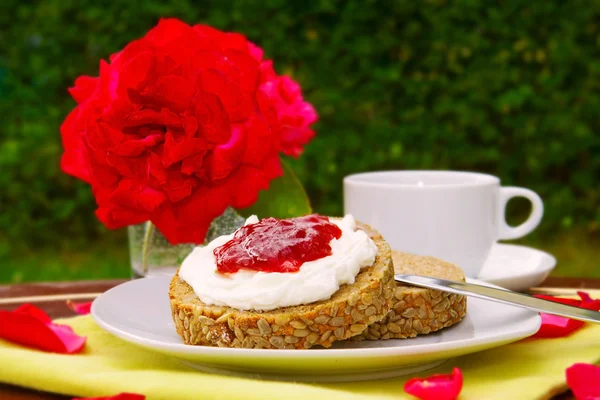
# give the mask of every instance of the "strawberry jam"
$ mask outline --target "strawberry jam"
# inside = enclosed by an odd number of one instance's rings
[[[314,214],[302,217],[286,219],[266,218],[257,223],[244,226],[237,230],[232,239],[223,245],[214,249],[213,253],[216,258],[217,270],[221,273],[234,273],[241,269],[245,269],[257,271],[285,273],[298,271],[303,263],[320,259],[333,254],[329,243],[333,239],[339,239],[342,234],[341,229],[325,217]]]

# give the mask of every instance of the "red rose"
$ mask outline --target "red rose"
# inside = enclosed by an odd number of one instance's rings
[[[101,61],[99,78],[79,76],[70,92],[78,105],[68,116],[61,127],[64,150],[61,165],[64,171],[91,184],[98,206],[96,215],[110,229],[151,220],[171,243],[202,243],[211,221],[229,207],[246,208],[257,200],[259,190],[266,189],[272,179],[282,174],[278,153],[297,156],[314,134],[308,127],[318,118],[311,105],[303,101],[298,84],[288,77],[276,76],[271,61],[263,60],[263,51],[239,34],[222,32],[203,25],[190,26],[176,19],[164,19],[141,39],[131,42],[121,51],[110,57],[110,63]]]

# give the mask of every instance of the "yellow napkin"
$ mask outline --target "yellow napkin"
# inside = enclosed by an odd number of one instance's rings
[[[77,355],[60,355],[33,350],[0,340],[0,382],[69,395],[85,397],[113,395],[122,392],[133,392],[146,395],[148,399],[261,399],[329,399],[412,399],[402,389],[407,377],[373,381],[349,383],[313,384],[262,381],[207,374],[188,368],[174,359],[127,343],[101,330],[88,315],[58,321],[72,326],[77,333],[88,337],[85,350]],[[449,373],[454,366],[461,367],[464,377],[464,385],[460,399],[528,399],[544,399],[565,387],[565,369],[576,362],[597,363],[600,359],[600,325],[588,325],[568,338],[527,340],[498,348],[453,359],[441,367],[416,375],[425,376],[435,373]]]

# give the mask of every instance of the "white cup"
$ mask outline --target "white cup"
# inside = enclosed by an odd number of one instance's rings
[[[379,231],[394,250],[440,258],[460,266],[468,277],[477,277],[494,243],[498,240],[519,238],[533,231],[540,222],[543,214],[543,204],[541,199],[533,190],[517,187],[501,187],[499,178],[488,174],[452,171],[386,171],[361,173],[344,177],[344,210],[346,214],[352,214],[356,220],[370,225]],[[526,197],[532,204],[532,212],[528,219],[519,226],[512,227],[507,224],[505,218],[505,206],[512,197]]]

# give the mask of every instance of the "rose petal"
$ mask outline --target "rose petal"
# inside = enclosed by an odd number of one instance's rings
[[[86,342],[87,337],[78,336],[69,325],[61,325],[52,323],[48,325],[48,326],[59,339],[64,346],[67,354],[76,353],[82,350]]]
[[[133,225],[145,222],[150,219],[150,214],[142,213],[137,210],[133,211],[129,209],[123,208],[113,203],[110,198],[112,194],[112,191],[100,190],[94,193],[98,204],[98,208],[95,213],[99,220],[105,224],[110,229],[114,229],[129,225]]]
[[[123,142],[112,148],[107,151],[117,156],[124,157],[136,157],[141,155],[144,151],[161,143],[166,139],[163,133],[156,133],[154,134],[149,134],[143,138],[138,140],[130,140]]]
[[[91,309],[92,301],[88,302],[83,302],[77,303],[73,302],[69,299],[66,303],[69,308],[76,313],[81,315],[85,315],[89,314]]]
[[[124,208],[141,210],[150,213],[156,210],[166,199],[166,197],[164,193],[151,187],[142,185],[132,180],[123,179],[111,195],[110,200],[116,204]]]
[[[99,77],[81,76],[76,79],[74,87],[68,88],[69,92],[74,99],[77,103],[81,103],[88,99],[96,89],[99,83]]]
[[[124,127],[137,127],[147,125],[158,125],[160,126],[164,124],[164,117],[163,113],[152,109],[144,109],[129,114],[126,119],[124,123]],[[178,118],[175,113],[175,115],[180,125]]]
[[[260,78],[260,82],[262,83],[275,80],[277,76],[273,67],[273,63],[272,60],[266,60],[262,62],[261,63],[259,67],[261,75]]]
[[[567,336],[580,328],[584,325],[584,322],[548,314],[544,313],[540,313],[542,318],[542,325],[537,333],[532,337],[541,338],[555,338]]]
[[[176,168],[170,168],[167,172],[167,178],[165,182],[162,186],[163,191],[171,203],[176,203],[191,195],[198,185],[198,182],[193,178],[185,175]]]
[[[299,157],[303,151],[303,145],[309,142],[315,135],[314,131],[310,129],[302,127],[286,126],[282,126],[281,131],[281,135],[282,151],[287,155],[295,157]]]
[[[167,47],[158,53],[160,56],[159,58],[154,60],[155,65],[153,73],[153,76],[156,80],[156,77],[167,76],[171,75],[176,76],[186,77],[190,74],[183,73],[184,67],[180,64],[183,62],[188,62],[188,60],[181,60],[173,58],[171,55],[162,55],[163,51],[164,52],[172,53],[172,49]],[[187,51],[184,50],[181,55],[187,54]],[[186,56],[182,58],[186,58]]]
[[[252,165],[244,164],[237,169],[231,175],[226,185],[237,188],[239,190],[231,191],[235,196],[232,204],[234,208],[245,208],[255,203],[259,195],[259,191],[268,189],[271,180],[283,175],[283,171],[281,167],[281,162],[278,155],[274,155],[265,161],[263,168],[252,167]]]
[[[200,36],[212,39],[212,40],[219,41],[226,34],[210,26],[201,24],[198,24],[193,26],[194,31],[198,33]]]
[[[203,243],[211,221],[207,221],[203,223],[197,223],[193,228],[188,224],[182,224],[179,215],[184,215],[184,213],[179,212],[176,207],[166,208],[153,217],[152,221],[160,232],[173,244],[178,243],[193,243],[199,245]]]
[[[161,111],[161,115],[163,119],[162,123],[163,123],[166,128],[176,128],[181,129],[182,127],[182,122],[180,116],[176,114],[170,110],[164,107]]]
[[[582,363],[577,363],[566,369],[566,378],[567,384],[575,396],[577,400],[600,400],[600,366]]]
[[[246,138],[245,133],[238,125],[232,128],[232,134],[229,141],[216,147],[213,152],[210,162],[210,175],[212,180],[215,180],[224,178],[228,175],[240,164],[242,156],[244,152]]]
[[[191,68],[199,72],[206,70],[213,70],[218,71],[239,84],[241,78],[240,69],[236,67],[235,63],[231,60],[220,50],[214,50],[210,51],[199,51],[192,56],[191,61]]]
[[[43,311],[30,304],[26,304],[13,311],[0,310],[0,337],[7,340],[26,346],[49,352],[65,354],[71,354],[76,353],[82,350],[86,341],[86,337],[79,336],[73,332],[72,328],[66,325],[54,324],[50,319]]]
[[[139,157],[122,157],[111,151],[107,151],[102,154],[105,158],[105,171],[111,171],[106,166],[111,166],[113,170],[123,178],[135,179],[141,181],[140,183],[145,183],[148,171],[148,162],[147,160],[148,156],[147,152],[142,153]],[[112,184],[105,187],[109,190],[112,190],[116,184]],[[100,158],[100,151],[96,151],[96,155]],[[99,171],[101,168],[97,168]]]
[[[188,197],[179,202],[175,203],[170,207],[163,207],[156,212],[152,217],[152,221],[163,235],[172,243],[189,243],[202,244],[204,240],[206,233],[213,219],[223,214],[228,205],[232,204],[232,199],[233,193],[230,186],[221,185],[212,187],[199,187]],[[202,204],[202,212],[198,212],[198,205]]]
[[[194,88],[191,82],[181,76],[173,75],[167,75],[165,76],[160,76],[153,85],[146,86],[140,95],[145,104],[159,108],[165,107],[177,112],[181,112],[191,105]]]
[[[149,215],[140,212],[136,210],[131,210],[120,208],[113,205],[109,206],[99,206],[95,213],[98,219],[109,229],[115,229],[138,224],[145,222],[149,220]]]
[[[180,185],[174,185],[172,184],[168,185],[164,185],[163,188],[168,198],[172,203],[176,203],[190,196],[193,192],[197,185],[194,180],[190,179],[185,181]]]
[[[105,151],[106,148],[109,148],[119,144],[124,138],[124,133],[103,122],[96,123],[88,124],[85,139],[87,146],[93,151]]]
[[[66,173],[74,176],[86,182],[91,183],[91,173],[86,155],[87,151],[80,131],[77,127],[78,120],[80,117],[81,109],[76,107],[67,117],[61,126],[60,130],[63,146],[65,150],[61,158],[60,165],[62,170]]]
[[[584,322],[567,318],[544,313],[540,313],[542,320],[542,324],[538,332],[531,337],[538,338],[555,338],[568,336],[568,335],[581,328],[584,324]],[[564,298],[542,295],[536,295],[535,297],[551,301],[587,309],[598,311],[600,310],[600,300],[593,300],[586,292],[577,292],[581,300]]]
[[[112,71],[112,85],[114,85],[113,89],[117,90],[120,72],[124,72],[125,67],[127,63],[133,60],[138,56],[148,52],[152,55],[153,47],[149,41],[141,39],[137,39],[130,42],[120,51],[111,55],[109,59],[110,64],[106,63],[106,66]],[[138,62],[133,65],[138,68],[146,69],[147,67]],[[101,76],[103,71],[101,69]]]
[[[174,69],[169,68],[168,64],[161,65],[156,71],[157,76],[163,74],[163,69],[167,67],[166,71],[171,71],[171,73],[178,75],[192,77],[199,71],[194,68],[194,64],[190,61],[197,52],[215,52],[220,53],[222,52],[217,43],[211,40],[206,40],[202,38],[194,32],[194,34],[169,41],[163,45],[158,54],[165,54],[164,57],[172,60],[174,64]]]
[[[198,127],[198,122],[196,118],[192,116],[185,116],[183,119],[183,129],[186,136],[187,137],[193,137],[197,133]]]
[[[242,89],[251,92],[255,91],[259,83],[260,72],[259,69],[259,65],[256,60],[246,53],[234,50],[229,50],[225,52],[225,54],[228,60],[234,63],[239,72],[240,78],[239,84]]]
[[[195,34],[191,27],[182,21],[175,18],[161,18],[156,27],[152,28],[145,36],[145,38],[157,46],[161,46],[170,41],[183,37]]]
[[[162,162],[165,167],[167,167],[184,159],[199,154],[203,154],[207,152],[210,147],[206,140],[202,138],[184,138],[180,140],[176,140],[171,132],[167,132],[163,153]]]
[[[136,54],[124,64],[119,75],[118,80],[119,89],[123,93],[127,93],[129,89],[137,90],[141,87],[143,83],[147,82],[153,65],[154,57],[151,51],[147,50]]]
[[[577,293],[581,299],[582,301],[581,307],[592,310],[599,310],[600,308],[600,299],[592,299],[588,293],[582,291],[578,291]]]
[[[200,83],[201,85],[200,89],[205,92],[211,93],[219,97],[228,113],[231,122],[244,122],[253,112],[253,107],[252,100],[249,94],[241,90],[239,86],[232,82],[230,78],[217,70],[209,69],[202,73]]]
[[[264,55],[264,51],[259,47],[253,43],[252,42],[248,42],[249,49],[252,56],[256,61],[262,61]]]
[[[50,352],[56,352],[60,353],[64,352],[65,347],[60,340],[49,327],[49,325],[41,321],[37,318],[29,314],[0,310],[0,337],[7,340],[26,346],[39,349]]]
[[[150,176],[155,179],[159,186],[166,183],[167,177],[167,173],[165,167],[164,167],[160,156],[152,152],[149,157],[149,161],[148,165],[149,171]]]
[[[48,324],[52,322],[51,318],[42,310],[29,303],[25,303],[14,310],[14,312],[23,313],[27,314],[34,317],[39,320],[45,324]]]
[[[229,117],[219,97],[213,94],[201,92],[196,94],[195,98],[199,100],[196,104],[195,115],[198,123],[201,136],[211,143],[219,144],[227,141],[231,134],[231,129]]]
[[[304,144],[308,143],[314,136],[314,131],[308,127],[318,119],[317,114],[312,105],[304,101],[299,84],[289,77],[285,76],[268,79],[264,77],[266,67],[268,72],[268,65],[261,65],[261,82],[260,91],[267,97],[267,102],[263,96],[257,96],[261,110],[268,110],[269,106],[275,109],[280,127],[281,139],[281,146],[284,154],[297,157],[302,153]]]
[[[245,151],[243,157],[243,162],[258,167],[262,167],[267,157],[276,155],[279,145],[279,139],[277,133],[272,130],[264,120],[256,118],[252,118],[244,124],[244,129],[246,132],[246,140]]]
[[[279,92],[282,98],[286,103],[291,104],[295,102],[297,98],[302,96],[300,85],[288,76],[282,76],[278,81],[279,88]]]
[[[223,49],[232,49],[239,50],[245,52],[249,52],[248,44],[248,40],[242,35],[238,33],[224,33],[226,34],[221,36],[220,45]]]
[[[195,175],[197,172],[202,171],[203,165],[204,165],[205,153],[189,156],[183,160],[181,164],[181,172],[187,175]]]
[[[118,79],[118,70],[115,68],[111,68],[111,64],[109,64],[104,60],[100,60],[99,66],[100,72],[99,79],[100,77],[100,87],[101,97],[106,96],[100,100],[113,99],[117,97]],[[120,57],[124,52],[120,52],[117,58],[121,58]],[[133,47],[133,44],[130,44],[126,47]]]
[[[458,368],[453,368],[452,373],[435,375],[425,378],[413,378],[407,381],[404,386],[404,391],[422,400],[452,400],[456,399],[462,390],[463,382],[463,376],[461,370]]]
[[[140,394],[131,393],[127,393],[125,392],[112,396],[104,397],[82,398],[74,398],[71,400],[145,400],[145,396]]]

